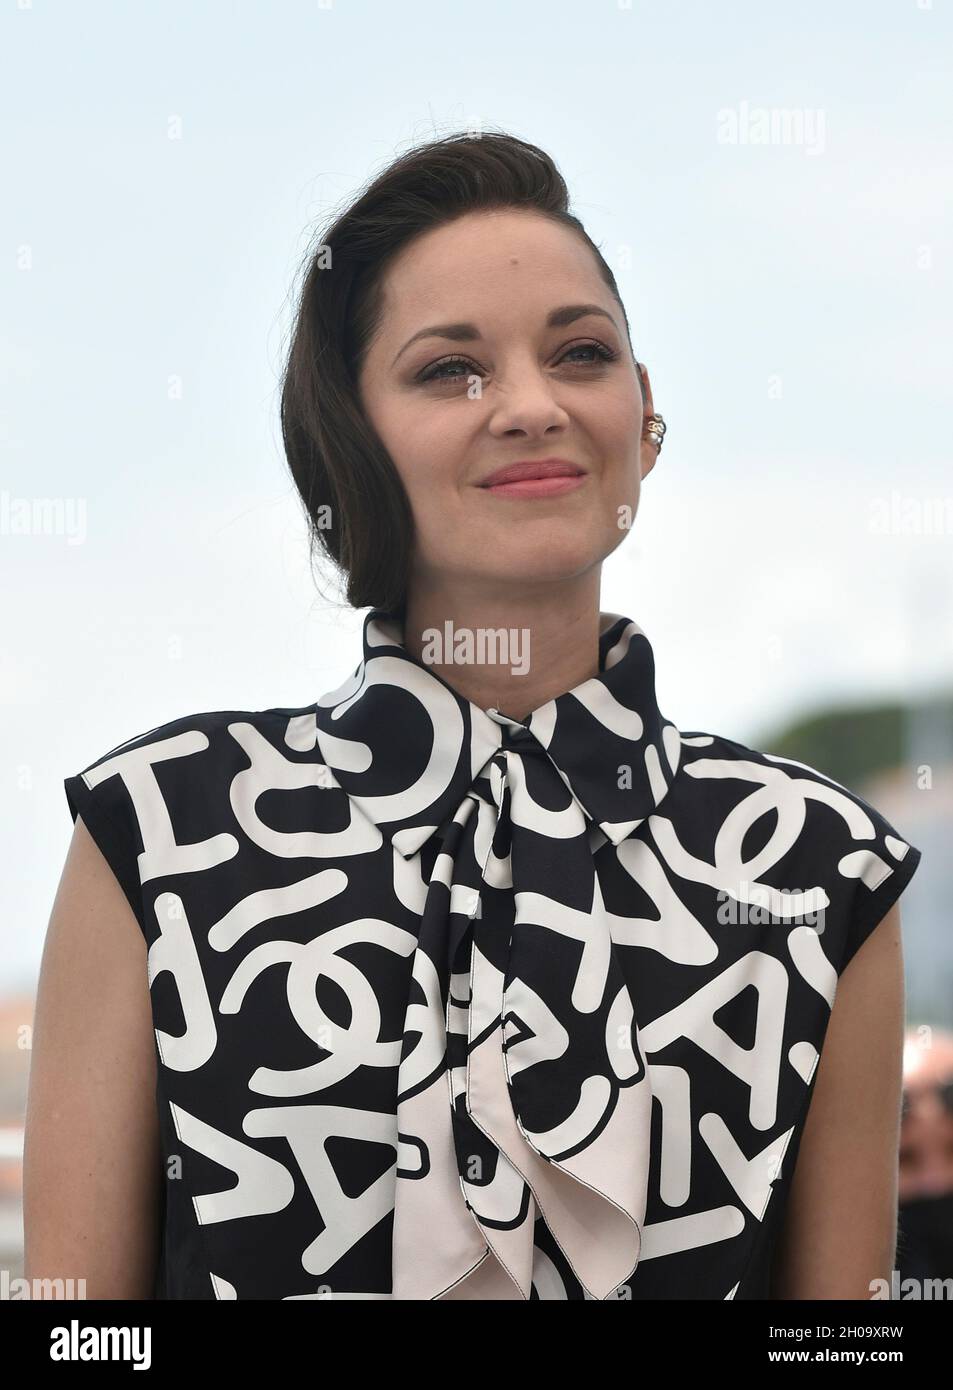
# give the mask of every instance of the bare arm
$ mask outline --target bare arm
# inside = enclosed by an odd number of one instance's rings
[[[161,1170],[155,1094],[156,1068],[147,972],[147,945],[119,884],[84,824],[78,816],[52,910],[43,952],[34,1023],[24,1150],[25,1275],[29,1279],[86,1279],[86,1298],[151,1299],[158,1247]]]
[[[899,901],[859,948],[840,977],[791,1186],[786,1217],[775,1254],[771,1297],[779,1299],[871,1299],[870,1281],[889,1278],[895,1262],[904,1015],[905,1006]]]

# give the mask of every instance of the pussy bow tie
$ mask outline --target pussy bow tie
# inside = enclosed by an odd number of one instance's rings
[[[393,1298],[529,1299],[533,1280],[535,1222],[541,1216],[589,1298],[613,1295],[638,1265],[647,1194],[652,1096],[637,1020],[615,948],[626,939],[626,920],[606,911],[599,876],[612,867],[598,851],[631,835],[663,800],[679,768],[680,735],[657,709],[652,648],[638,624],[615,614],[600,615],[599,674],[539,708],[522,722],[472,704],[405,649],[398,621],[374,610],[364,622],[364,658],[351,679],[316,707],[320,754],[355,809],[393,843],[396,896],[421,919],[413,957],[398,1076],[398,1144],[393,1233]]]

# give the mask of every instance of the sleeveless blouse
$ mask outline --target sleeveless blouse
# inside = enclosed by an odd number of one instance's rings
[[[64,781],[71,816],[81,816],[121,885],[145,937],[155,1041],[162,1169],[162,1243],[154,1296],[173,1299],[734,1299],[769,1297],[770,1265],[840,974],[913,876],[921,855],[871,804],[816,769],[706,732],[680,732],[657,708],[653,648],[637,623],[613,613],[600,616],[599,674],[517,721],[469,702],[404,647],[398,621],[376,609],[364,621],[363,658],[345,684],[308,707],[188,714],[128,740]]]

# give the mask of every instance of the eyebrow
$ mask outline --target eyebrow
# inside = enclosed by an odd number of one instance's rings
[[[461,322],[439,325],[434,325],[420,330],[409,339],[398,352],[391,365],[393,367],[402,354],[414,343],[422,338],[437,337],[444,338],[459,342],[470,342],[478,340],[481,334],[473,323]],[[604,308],[596,304],[575,304],[560,307],[551,311],[546,320],[546,328],[564,327],[585,316],[598,315],[606,318],[616,326],[612,315]]]

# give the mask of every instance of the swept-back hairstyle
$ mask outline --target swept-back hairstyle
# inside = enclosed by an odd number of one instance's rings
[[[412,516],[406,493],[395,467],[362,408],[357,388],[363,360],[382,317],[382,278],[392,258],[417,236],[472,211],[517,208],[539,212],[576,232],[592,250],[599,272],[621,309],[628,333],[629,325],[613,273],[577,218],[569,212],[568,186],[551,158],[541,149],[506,133],[482,132],[476,135],[460,133],[419,145],[390,164],[322,231],[309,249],[281,385],[281,428],[287,462],[308,516],[311,555],[328,556],[344,579],[347,602],[355,608],[372,607],[403,615],[413,540]]]

